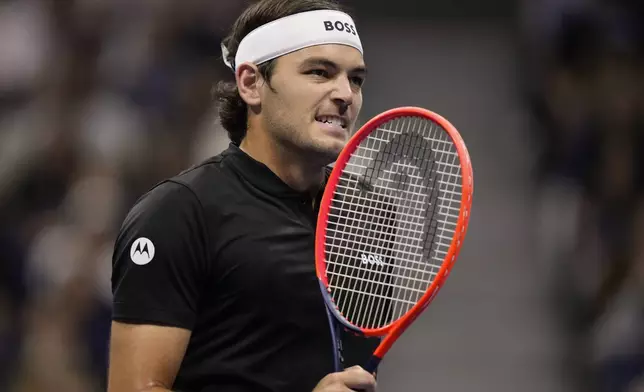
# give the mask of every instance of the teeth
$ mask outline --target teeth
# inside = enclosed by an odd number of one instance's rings
[[[342,127],[345,127],[344,120],[340,118],[332,116],[321,116],[318,121],[335,125]]]

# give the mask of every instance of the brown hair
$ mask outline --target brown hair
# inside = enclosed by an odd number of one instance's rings
[[[229,52],[227,60],[235,67],[234,61],[240,42],[248,33],[261,26],[274,20],[298,13],[317,10],[332,10],[343,11],[342,7],[334,0],[261,0],[247,8],[238,18],[232,27],[230,34],[222,41]],[[219,115],[222,126],[226,129],[232,142],[239,144],[247,134],[247,105],[240,95],[236,83],[221,81],[216,85],[215,94],[219,108]],[[275,60],[270,60],[258,66],[260,73],[265,80],[269,82],[274,68]]]

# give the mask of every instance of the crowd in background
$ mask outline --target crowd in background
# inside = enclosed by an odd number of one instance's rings
[[[113,242],[125,213],[137,198],[158,181],[185,168],[228,143],[226,134],[214,123],[212,89],[214,81],[228,75],[220,59],[220,41],[242,6],[233,3],[197,0],[132,2],[128,0],[56,2],[35,0],[0,1],[0,389],[22,391],[59,390],[85,392],[100,389],[105,381],[106,353],[111,307],[110,267]]]
[[[135,200],[157,182],[226,147],[228,135],[217,125],[211,90],[216,81],[231,75],[220,60],[220,41],[244,3],[200,0],[125,0],[80,1],[0,0],[0,390],[23,392],[53,390],[86,392],[105,389],[111,294],[110,282],[112,245],[122,219]],[[552,283],[562,329],[567,333],[568,351],[562,369],[579,383],[579,391],[626,392],[644,372],[644,175],[644,15],[638,2],[529,1],[517,18],[523,39],[517,54],[523,61],[525,108],[533,120],[533,139],[540,153],[535,173],[535,193],[553,187],[576,196],[574,234],[549,254],[560,259],[560,268]]]
[[[572,220],[568,234],[563,230],[548,234],[565,238],[551,243],[560,245],[545,252],[556,258],[557,272],[553,279],[553,300],[566,337],[568,347],[562,370],[578,384],[579,390],[620,391],[632,390],[644,374],[644,3],[635,1],[571,1],[528,2],[525,8],[523,52],[526,100],[533,122],[534,139],[539,153],[534,175],[538,193],[554,198],[561,221]]]

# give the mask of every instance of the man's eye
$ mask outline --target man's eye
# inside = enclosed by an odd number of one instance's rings
[[[323,69],[313,69],[308,72],[308,74],[311,74],[327,78],[329,75],[327,71]]]
[[[364,78],[360,77],[352,77],[351,80],[352,83],[360,87],[364,84]]]

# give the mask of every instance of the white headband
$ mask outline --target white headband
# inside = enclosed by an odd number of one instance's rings
[[[351,46],[363,53],[363,49],[354,23],[351,17],[343,12],[331,10],[317,10],[290,15],[265,24],[252,31],[242,39],[237,51],[234,63],[235,67],[227,60],[229,52],[222,43],[222,54],[225,64],[234,71],[241,63],[250,62],[257,65],[281,56],[307,47],[324,44],[341,44]]]

